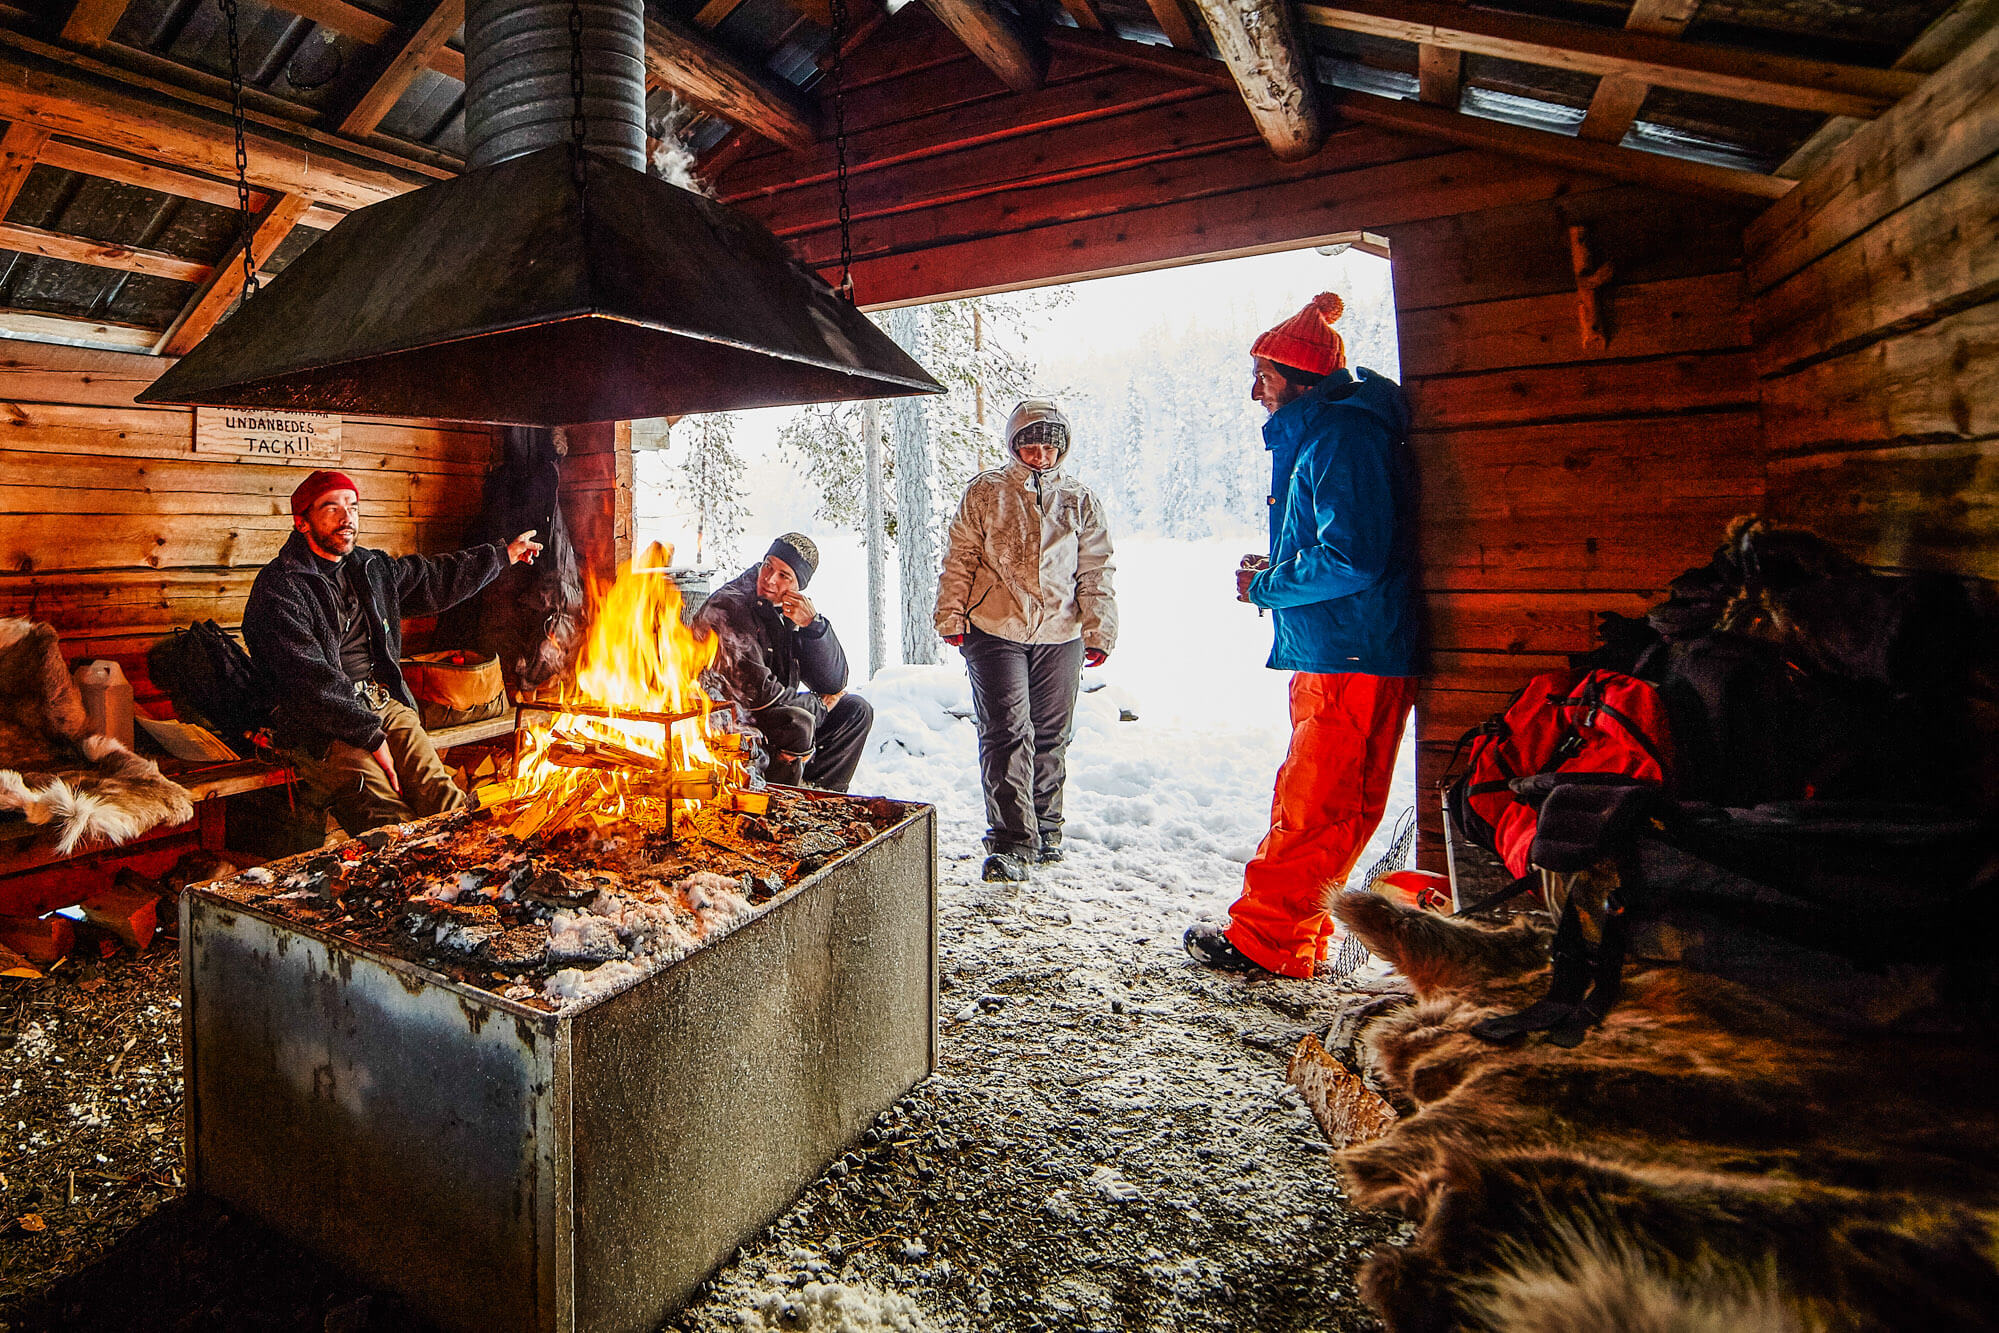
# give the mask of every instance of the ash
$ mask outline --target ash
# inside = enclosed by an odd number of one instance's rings
[[[709,808],[679,818],[673,831],[626,824],[608,836],[580,828],[520,839],[508,829],[516,804],[441,816],[369,833],[333,848],[256,868],[210,886],[209,891],[371,949],[424,964],[456,979],[531,1008],[568,1013],[602,1000],[753,920],[830,860],[857,848],[907,816],[910,807],[890,800],[772,792],[769,812],[756,816]]]

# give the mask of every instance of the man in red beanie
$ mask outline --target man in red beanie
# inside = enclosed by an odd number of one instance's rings
[[[257,575],[245,610],[243,631],[252,659],[279,699],[272,724],[276,743],[294,765],[310,802],[330,809],[348,834],[462,806],[466,800],[424,732],[400,670],[401,622],[405,615],[433,615],[478,593],[511,562],[531,561],[541,548],[531,530],[507,544],[490,544],[443,556],[393,556],[356,545],[359,526],[358,486],[344,473],[320,469],[307,476],[290,497],[295,530],[278,555]]]
[[[1237,598],[1272,611],[1275,629],[1269,667],[1294,672],[1290,687],[1291,743],[1276,780],[1270,828],[1249,865],[1228,925],[1197,924],[1186,933],[1187,952],[1207,966],[1309,978],[1335,935],[1326,898],[1342,885],[1383,816],[1401,736],[1415,696],[1418,644],[1414,546],[1415,486],[1406,440],[1408,416],[1398,385],[1370,370],[1348,371],[1344,343],[1332,326],[1344,308],[1339,296],[1327,292],[1254,342],[1252,397],[1270,413],[1262,433],[1272,464],[1268,559],[1247,559],[1237,573]]]

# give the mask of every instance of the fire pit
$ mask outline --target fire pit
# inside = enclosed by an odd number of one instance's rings
[[[737,1246],[758,1232],[935,1062],[934,812],[924,805],[754,787],[739,739],[717,729],[695,678],[713,650],[684,631],[671,581],[642,569],[621,579],[601,610],[573,688],[591,703],[548,704],[524,742],[516,784],[480,810],[435,816],[203,886],[182,901],[190,1183],[401,1296],[444,1327],[486,1330],[652,1330]]]

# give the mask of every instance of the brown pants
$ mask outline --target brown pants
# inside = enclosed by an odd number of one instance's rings
[[[296,750],[286,754],[297,772],[306,802],[330,810],[345,832],[353,836],[367,830],[465,806],[469,799],[440,759],[416,712],[382,692],[370,703],[386,730],[386,744],[403,791],[399,797],[372,753],[339,741],[332,741],[324,757],[316,759]]]

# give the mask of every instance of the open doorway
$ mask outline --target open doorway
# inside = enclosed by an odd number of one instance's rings
[[[929,622],[944,531],[971,475],[1004,462],[998,436],[1015,400],[1030,393],[1056,397],[1072,421],[1074,445],[1065,466],[1103,501],[1116,545],[1119,644],[1103,667],[1088,671],[1069,763],[1069,840],[1081,864],[1158,895],[1161,918],[1223,908],[1268,822],[1271,781],[1288,743],[1287,673],[1266,669],[1272,622],[1233,598],[1233,570],[1242,554],[1266,550],[1269,465],[1260,437],[1265,413],[1249,396],[1249,344],[1320,291],[1338,292],[1347,306],[1337,324],[1352,363],[1400,379],[1387,246],[1360,235],[1335,244],[896,311],[877,317],[952,389],[948,396],[917,402],[740,413],[635,429],[638,536],[673,543],[679,564],[707,566],[718,583],[743,571],[779,533],[804,531],[819,545],[823,561],[809,593],[840,635],[858,688],[874,702],[878,721],[854,788],[939,802],[946,848],[975,849],[983,823],[967,680],[958,653],[938,643]],[[864,435],[872,428],[885,455],[881,632],[871,636]],[[1405,737],[1389,812],[1359,868],[1371,866],[1414,801],[1414,743]],[[913,494],[894,457],[914,415],[924,438],[927,475]],[[912,519],[927,542],[910,572],[898,567]]]

